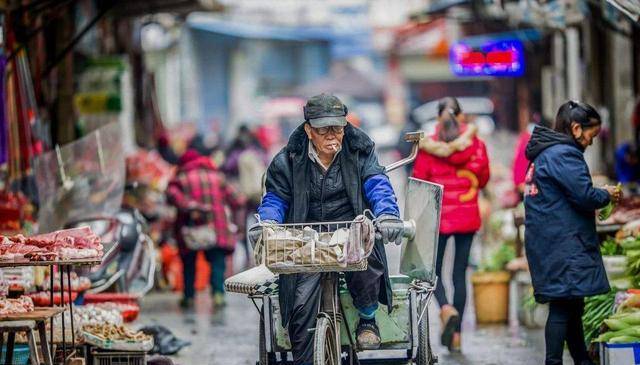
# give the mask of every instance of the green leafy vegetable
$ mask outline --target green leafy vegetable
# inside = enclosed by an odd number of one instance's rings
[[[619,255],[623,254],[623,247],[616,242],[614,238],[610,237],[608,237],[602,244],[600,250],[602,255],[604,256],[608,256]]]
[[[583,322],[585,338],[585,343],[591,343],[599,334],[604,320],[609,317],[612,313],[615,299],[616,291],[612,290],[610,293],[604,294],[586,298],[585,301],[585,310],[583,316]]]
[[[508,263],[516,257],[515,249],[511,245],[503,244],[502,245],[490,253],[485,259],[480,266],[480,271],[487,272],[491,272],[502,271]]]
[[[615,205],[613,201],[610,201],[608,205],[600,210],[599,214],[598,215],[599,220],[603,221],[608,219],[611,215],[616,205]],[[619,191],[623,188],[622,187],[621,183],[617,183],[616,190]]]

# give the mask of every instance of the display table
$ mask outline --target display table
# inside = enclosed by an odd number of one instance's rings
[[[15,343],[15,336],[17,332],[26,332],[30,351],[30,360],[33,365],[39,364],[39,360],[34,330],[38,331],[41,349],[45,365],[53,365],[53,359],[46,333],[46,320],[51,320],[65,310],[64,308],[49,308],[37,307],[33,312],[0,316],[0,349],[4,340],[4,333],[8,333],[7,346],[5,364],[11,364],[12,362]]]
[[[58,260],[50,261],[30,261],[25,259],[0,261],[0,268],[30,266],[49,266],[50,270],[50,301],[52,310],[58,310],[61,315],[63,363],[64,363],[75,354],[76,343],[75,340],[75,327],[74,322],[72,294],[71,281],[71,269],[75,266],[94,266],[101,263],[101,258],[89,258],[85,259]],[[67,355],[67,346],[65,326],[65,308],[67,304],[65,301],[65,272],[67,281],[66,287],[68,292],[70,317],[71,333],[72,341],[70,351]],[[60,306],[55,306],[54,301],[54,267],[56,267],[60,275],[60,289],[61,301]],[[47,318],[51,320],[50,333],[51,342],[49,343],[50,355],[54,356],[54,346],[53,342],[54,334],[54,324],[53,315]],[[19,320],[25,320],[25,316],[32,313],[19,315]],[[44,319],[42,323],[44,326]]]

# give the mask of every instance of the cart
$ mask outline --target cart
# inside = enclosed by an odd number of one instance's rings
[[[428,306],[434,292],[437,279],[435,275],[435,255],[437,248],[442,192],[442,186],[411,178],[408,183],[405,211],[404,232],[405,241],[402,248],[400,271],[403,275],[391,276],[394,307],[390,312],[382,304],[376,314],[376,321],[379,327],[382,342],[380,348],[372,351],[381,353],[390,349],[395,356],[368,361],[358,359],[359,351],[355,334],[359,316],[351,297],[342,280],[343,271],[366,270],[368,252],[372,249],[367,231],[371,226],[361,215],[353,221],[343,222],[324,222],[312,224],[270,224],[264,226],[261,247],[265,265],[250,270],[253,274],[246,272],[227,279],[226,286],[229,291],[240,292],[248,295],[260,313],[259,336],[259,359],[256,365],[292,365],[292,358],[289,354],[291,347],[287,330],[282,325],[277,292],[277,278],[264,273],[285,274],[300,272],[322,272],[321,287],[321,302],[314,331],[314,365],[330,365],[367,363],[374,362],[388,364],[396,362],[420,365],[431,365],[437,363],[437,357],[433,354],[430,342]],[[406,136],[406,141],[415,143],[411,156],[386,167],[387,172],[414,161],[422,133],[411,133]],[[347,230],[349,239],[335,251],[326,252],[331,245],[339,230]]]

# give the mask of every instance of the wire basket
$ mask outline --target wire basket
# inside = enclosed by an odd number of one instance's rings
[[[95,350],[91,352],[93,360],[93,365],[146,365],[146,354],[143,352],[112,351],[99,351]]]
[[[310,223],[280,224],[263,224],[262,242],[264,249],[264,260],[267,267],[274,273],[325,272],[346,271],[362,271],[367,269],[367,259],[373,249],[375,238],[375,233],[372,221],[364,215],[360,215],[354,221]]]

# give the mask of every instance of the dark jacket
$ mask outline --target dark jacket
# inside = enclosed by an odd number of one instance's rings
[[[277,222],[296,223],[308,222],[310,205],[311,168],[313,163],[308,156],[308,139],[302,124],[292,134],[286,147],[277,154],[268,169],[266,181],[266,194],[258,210],[261,220],[273,220]],[[343,143],[343,148],[337,157],[349,200],[352,207],[354,216],[360,214],[366,209],[371,209],[376,216],[387,214],[400,216],[395,195],[388,178],[379,164],[374,151],[374,143],[365,133],[350,125],[346,125]],[[283,322],[285,327],[290,318],[297,280],[295,275],[280,275],[279,297]],[[384,285],[381,285],[380,302],[387,305],[391,309],[391,290],[384,247],[381,241],[377,241],[372,254],[381,260],[385,265]]]
[[[536,300],[542,302],[557,299],[579,298],[609,292],[609,287],[599,249],[598,239],[595,226],[595,211],[607,205],[610,199],[607,191],[593,187],[588,167],[584,159],[582,147],[575,143],[570,137],[547,128],[536,126],[526,150],[526,157],[532,162],[528,170],[526,181],[525,199],[526,219],[525,244]]]

